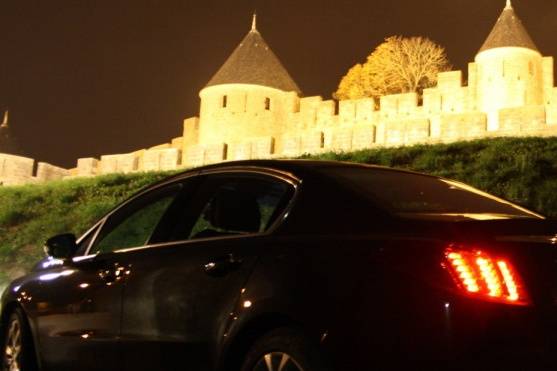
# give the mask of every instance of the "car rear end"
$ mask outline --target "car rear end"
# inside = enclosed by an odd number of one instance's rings
[[[333,360],[337,370],[371,369],[396,370],[418,365],[438,370],[467,369],[483,370],[504,369],[544,369],[550,366],[557,367],[557,252],[556,247],[547,236],[527,237],[516,235],[504,235],[493,238],[476,236],[470,229],[476,227],[462,224],[462,235],[458,236],[448,223],[442,223],[437,229],[451,229],[452,238],[398,236],[392,235],[374,236],[361,240],[352,240],[343,247],[343,256],[334,256],[332,251],[315,251],[335,261],[322,273],[318,267],[309,267],[312,276],[319,277],[329,290],[325,295],[329,299],[313,310],[314,316],[320,316],[322,312],[330,313],[330,320],[326,320],[326,337],[322,345]],[[456,259],[465,260],[468,267],[462,270],[462,264],[455,264]],[[364,244],[369,247],[370,253],[364,256]],[[464,280],[473,280],[471,287],[466,286]],[[331,239],[328,244],[342,243]],[[330,289],[334,285],[338,293]],[[461,272],[469,273],[460,277]]]
[[[347,166],[327,169],[323,173],[344,188],[361,195],[369,205],[387,211],[390,216],[379,229],[370,227],[369,246],[376,246],[378,251],[359,292],[355,293],[346,316],[331,334],[326,346],[335,357],[335,365],[339,370],[360,369],[399,369],[418,364],[435,369],[544,369],[557,366],[557,224],[536,213],[458,182],[414,173],[362,166]]]
[[[447,303],[447,314],[450,318],[452,352],[456,358],[478,366],[504,366],[509,369],[538,369],[551,366],[557,367],[557,267],[557,252],[554,235],[518,235],[509,231],[509,234],[496,236],[493,240],[477,244],[469,242],[462,245],[451,245],[446,248],[442,265],[444,270],[451,276],[454,286],[449,288],[451,295]]]

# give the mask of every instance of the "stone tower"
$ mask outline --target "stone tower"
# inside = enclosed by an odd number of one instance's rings
[[[215,144],[229,144],[242,141],[250,137],[277,137],[283,132],[287,113],[292,112],[298,101],[300,90],[276,56],[269,47],[257,29],[254,15],[251,29],[227,60],[200,93],[201,103],[198,131],[198,142],[208,145]]]
[[[477,69],[477,82],[476,89],[477,109],[484,112],[488,115],[488,130],[493,131],[499,129],[499,110],[506,108],[543,105],[545,101],[544,96],[544,76],[548,75],[544,72],[544,59],[513,9],[511,1],[507,0],[507,4],[490,34],[475,58]]]

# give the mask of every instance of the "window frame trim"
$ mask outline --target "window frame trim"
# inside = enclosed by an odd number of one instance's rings
[[[184,174],[176,178],[170,179],[138,193],[116,207],[106,215],[83,235],[84,236],[94,228],[98,226],[98,228],[90,242],[86,251],[83,255],[76,257],[78,261],[92,259],[110,254],[117,254],[135,251],[139,251],[150,248],[167,247],[177,245],[216,240],[244,238],[250,238],[270,235],[284,223],[299,197],[300,189],[303,183],[302,179],[289,172],[272,168],[257,166],[231,166],[223,168],[219,167],[210,169],[201,169],[194,172]],[[293,187],[293,193],[284,210],[280,213],[272,224],[266,231],[236,235],[218,236],[194,239],[190,239],[150,244],[136,247],[131,247],[114,250],[108,253],[98,253],[90,254],[90,250],[96,241],[101,230],[112,215],[138,198],[167,186],[179,183],[190,178],[209,175],[230,174],[230,173],[251,174],[261,175],[274,178],[289,184]]]
[[[202,238],[181,240],[151,244],[148,244],[143,246],[127,248],[116,250],[112,252],[118,254],[143,250],[153,248],[162,248],[199,242],[234,239],[247,238],[256,238],[270,235],[283,224],[295,204],[295,200],[299,197],[299,189],[302,184],[302,180],[287,172],[278,171],[275,169],[265,168],[271,172],[261,171],[263,168],[257,167],[251,167],[248,169],[245,167],[232,167],[224,169],[209,169],[205,171],[201,171],[198,176],[214,174],[219,175],[229,173],[254,174],[270,176],[290,184],[295,189],[287,205],[272,224],[266,231],[232,235],[218,236]]]

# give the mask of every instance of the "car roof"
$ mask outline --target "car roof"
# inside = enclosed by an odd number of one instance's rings
[[[231,168],[251,168],[255,167],[266,168],[292,173],[294,175],[300,175],[310,173],[317,173],[326,174],[326,168],[351,167],[362,168],[396,172],[435,177],[435,176],[403,169],[399,169],[383,166],[359,163],[339,161],[323,160],[287,159],[265,159],[261,160],[251,160],[229,161],[189,169],[174,175],[162,181],[164,182],[181,178],[185,176],[206,171],[225,170]]]

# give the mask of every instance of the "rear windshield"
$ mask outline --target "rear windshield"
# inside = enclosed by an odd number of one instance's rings
[[[542,216],[519,206],[481,191],[459,182],[429,176],[396,171],[359,167],[331,167],[326,170],[327,174],[332,176],[345,185],[370,198],[378,204],[393,213],[401,215],[414,216],[443,215],[449,217],[486,220],[491,219],[524,218],[544,218]]]

